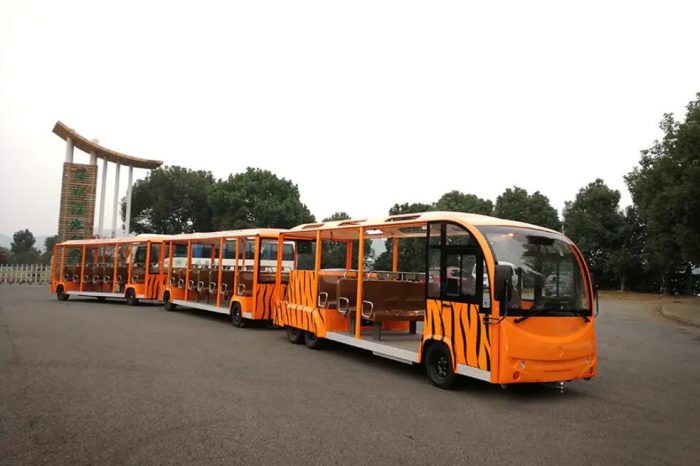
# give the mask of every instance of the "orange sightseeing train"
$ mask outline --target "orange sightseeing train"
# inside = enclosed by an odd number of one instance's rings
[[[167,310],[174,310],[178,306],[201,309],[230,315],[232,324],[242,328],[248,320],[272,320],[272,301],[275,295],[275,277],[277,266],[278,238],[281,230],[269,229],[251,229],[173,236],[166,240],[166,249],[173,252],[166,261],[167,279],[161,298]],[[293,244],[287,244],[282,247],[282,271],[287,273],[293,261]]]
[[[348,220],[299,226],[280,235],[280,244],[294,241],[297,254],[290,274],[277,273],[277,285],[288,281],[288,288],[278,286],[274,323],[285,328],[290,341],[318,349],[328,340],[366,349],[377,355],[407,363],[423,363],[432,382],[443,389],[452,386],[459,374],[498,384],[533,382],[556,382],[591,378],[597,373],[593,306],[595,297],[587,266],[576,246],[561,233],[536,226],[479,215],[444,212],[433,212],[391,216],[372,220]]]
[[[61,301],[73,295],[126,298],[131,305],[142,299],[161,300],[169,311],[179,306],[202,309],[230,315],[233,325],[241,327],[251,320],[269,321],[286,330],[288,340],[318,349],[330,340],[370,351],[379,356],[410,364],[423,364],[431,381],[440,388],[450,388],[460,374],[495,384],[562,382],[595,377],[597,369],[595,326],[597,298],[585,260],[574,244],[561,233],[533,225],[480,215],[450,212],[430,212],[300,225],[290,230],[257,229],[169,236],[144,235],[116,240],[69,241],[55,246],[51,289]]]
[[[161,246],[165,237],[161,235],[141,235],[132,237],[112,239],[71,240],[55,245],[53,253],[51,291],[56,294],[59,300],[66,300],[72,295],[96,297],[101,300],[108,298],[124,298],[130,306],[137,304],[139,300],[157,300],[164,284],[163,265],[164,252]]]

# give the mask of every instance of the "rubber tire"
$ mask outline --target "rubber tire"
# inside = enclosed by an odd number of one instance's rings
[[[238,328],[242,328],[246,326],[245,318],[243,318],[241,308],[239,303],[234,302],[231,308],[231,312],[230,316],[232,325]]]
[[[446,345],[433,343],[428,349],[425,354],[425,367],[428,377],[435,386],[442,389],[450,389],[454,387],[459,377],[454,373],[450,353]]]
[[[164,296],[164,307],[166,311],[175,311],[177,307],[177,305],[173,304],[170,300],[170,295],[171,294],[167,293]]]
[[[136,298],[133,288],[131,288],[127,290],[126,295],[126,301],[127,305],[132,306],[134,306],[138,304],[138,298]]]
[[[64,293],[64,289],[63,286],[59,286],[56,292],[57,299],[60,301],[66,301],[68,300],[70,296],[66,293]]]
[[[305,341],[304,331],[300,329],[293,327],[287,326],[286,331],[287,337],[290,342],[294,344],[300,344]]]
[[[316,350],[320,349],[324,346],[325,340],[322,338],[317,337],[314,333],[306,331],[304,334],[304,342],[308,348]]]

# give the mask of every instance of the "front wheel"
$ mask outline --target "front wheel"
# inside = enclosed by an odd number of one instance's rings
[[[232,306],[231,311],[231,321],[232,325],[238,328],[241,328],[245,326],[245,319],[243,318],[241,308],[239,303],[235,302]]]
[[[304,340],[304,331],[300,329],[288,326],[286,328],[287,337],[290,342],[296,344],[301,344]]]
[[[64,292],[64,290],[63,286],[59,286],[56,292],[57,299],[60,301],[66,301],[69,299],[69,295],[68,294]]]
[[[433,384],[438,387],[444,389],[448,389],[453,388],[457,380],[457,375],[454,373],[450,354],[448,349],[443,344],[433,344],[427,349],[425,360],[425,368],[428,376]]]
[[[304,341],[307,347],[314,349],[320,349],[323,347],[325,340],[316,336],[313,332],[304,332]]]
[[[130,288],[126,293],[126,301],[129,306],[134,306],[138,304],[138,299],[135,294],[134,290]]]

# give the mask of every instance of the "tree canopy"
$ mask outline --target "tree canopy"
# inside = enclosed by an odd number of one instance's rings
[[[651,266],[661,273],[663,283],[667,274],[685,267],[689,282],[686,291],[692,291],[692,265],[700,263],[700,93],[688,104],[685,121],[676,121],[672,114],[665,114],[660,126],[664,134],[662,141],[655,141],[651,148],[643,151],[639,165],[625,177],[628,186],[642,222],[646,225],[647,246],[645,256]]]
[[[434,210],[434,204],[417,203],[407,203],[399,204],[397,203],[392,206],[389,211],[389,215],[395,215],[424,212]]]
[[[538,191],[530,195],[525,189],[518,187],[508,188],[497,198],[494,211],[496,217],[529,223],[556,230],[561,230],[561,223],[558,216],[557,210],[551,206],[549,199]]]
[[[133,187],[131,213],[131,230],[137,233],[150,233],[173,234],[212,231],[212,211],[207,199],[215,182],[211,173],[206,171],[196,171],[176,166],[156,168],[150,172],[144,180],[138,180]],[[122,202],[122,219],[125,219],[126,207]]]
[[[13,239],[10,250],[11,253],[10,262],[17,264],[35,264],[41,262],[41,254],[39,250],[34,247],[36,241],[33,234],[30,230],[27,229],[23,230],[19,230],[13,234]]]
[[[431,210],[464,212],[488,215],[492,215],[494,207],[492,201],[483,199],[473,194],[466,194],[456,190],[443,194],[437,202],[433,206]]]
[[[592,269],[605,273],[611,273],[611,256],[623,245],[622,228],[624,221],[623,215],[619,211],[620,192],[609,188],[602,179],[597,179],[580,189],[574,200],[566,202],[563,214],[564,220],[563,224],[565,234],[573,240],[581,251]]]
[[[316,221],[307,206],[301,202],[298,187],[289,180],[278,177],[269,171],[250,167],[245,172],[234,175],[230,175],[228,179],[215,184],[208,198],[213,216],[213,225],[216,230],[251,228],[258,227],[291,228],[296,225]]]

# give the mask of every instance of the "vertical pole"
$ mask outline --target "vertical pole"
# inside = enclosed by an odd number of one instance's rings
[[[191,262],[191,240],[187,240],[187,255],[185,279],[185,295],[184,300],[187,301],[189,296],[189,281]]]
[[[361,318],[363,294],[363,280],[364,258],[364,227],[360,227],[359,232],[358,257],[357,280],[356,310],[355,325],[355,338],[360,339],[361,337]]]
[[[259,268],[260,258],[261,238],[259,235],[255,237],[254,243],[255,247],[254,254],[253,279],[252,309],[252,311],[254,320],[258,318],[257,311],[258,311],[257,306],[258,279],[258,277],[260,272]]]
[[[145,299],[152,299],[152,296],[150,296],[150,291],[148,286],[149,280],[150,269],[151,251],[151,242],[149,241],[147,242],[146,257],[145,263],[144,280],[144,291]]]
[[[234,271],[234,288],[231,296],[237,296],[238,292],[239,270],[239,243],[240,238],[236,238],[235,254]]]
[[[312,291],[314,292],[313,297],[315,301],[312,306],[316,307],[318,304],[318,293],[320,278],[320,274],[322,254],[321,231],[317,229],[316,236],[316,241],[315,260],[314,273],[315,277],[314,282],[315,289]]]
[[[167,251],[168,255],[168,265],[165,286],[170,292],[171,288],[172,266],[173,250],[174,244],[171,242],[164,242],[163,247],[164,251]],[[172,291],[170,294],[170,299],[172,302]]]
[[[352,261],[353,245],[352,240],[347,240],[346,243],[346,270],[351,270],[352,268]]]
[[[90,165],[97,165],[97,157],[95,152],[91,150],[90,155]]]
[[[84,277],[84,273],[86,254],[86,247],[84,244],[82,248],[81,263],[79,289],[80,293],[81,292],[83,291]]]
[[[135,258],[135,244],[130,242],[131,243],[127,243],[129,248],[129,259],[127,284],[130,285],[132,281],[132,276],[133,266]]]
[[[114,248],[115,248],[114,261],[114,266],[112,278],[112,293],[116,293],[118,268],[118,263],[120,248],[118,243],[115,243]]]
[[[65,162],[68,163],[73,163],[74,149],[72,138],[68,137],[66,139],[66,145]]]
[[[103,161],[102,175],[101,182],[100,200],[98,222],[98,229],[97,233],[101,238],[103,234],[104,222],[105,206],[106,184],[108,169],[108,160],[105,158]]]
[[[64,284],[64,292],[66,291],[65,288],[65,284],[63,281],[64,274],[65,274],[64,270],[65,258],[66,248],[65,246],[60,248],[61,249],[60,270],[59,278],[62,284],[63,282]]]
[[[284,239],[282,233],[278,237],[278,246],[276,263],[275,292],[276,300],[281,302],[282,296],[282,264],[284,243]]]
[[[393,248],[392,253],[392,272],[395,272],[394,273],[398,271],[398,263],[399,243],[399,239],[397,238],[393,238],[392,245]]]
[[[130,233],[131,205],[132,199],[132,188],[133,170],[133,166],[129,166],[128,177],[128,183],[126,199],[125,231],[128,236]]]
[[[217,287],[216,291],[217,295],[216,306],[220,308],[221,302],[221,292],[220,292],[222,284],[221,283],[222,278],[223,262],[223,258],[224,238],[222,237],[219,241],[219,253],[218,270]]]
[[[113,205],[112,230],[112,237],[116,239],[117,233],[117,226],[118,204],[119,185],[120,169],[120,164],[118,161],[116,164],[115,184],[114,188]]]

